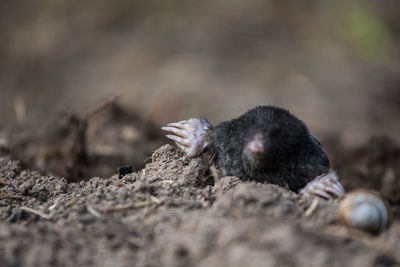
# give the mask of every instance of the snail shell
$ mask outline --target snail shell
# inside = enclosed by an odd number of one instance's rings
[[[339,208],[339,217],[343,223],[350,227],[359,229],[367,232],[376,234],[384,230],[387,224],[388,220],[388,211],[386,206],[384,202],[376,192],[364,190],[358,190],[349,194],[348,194],[342,202]]]

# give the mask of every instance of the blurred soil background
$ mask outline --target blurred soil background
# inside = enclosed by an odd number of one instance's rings
[[[321,266],[337,261],[337,265],[380,266],[396,266],[400,260],[396,251],[400,251],[400,67],[400,2],[395,0],[343,1],[281,1],[277,0],[155,1],[66,1],[3,1],[0,5],[0,156],[0,240],[0,265],[26,266],[62,265],[68,266],[101,264],[155,266],[221,265],[227,261],[233,266],[257,266],[262,263],[278,266]],[[210,180],[209,170],[197,159],[189,160],[170,147],[159,148],[167,142],[159,128],[166,123],[204,115],[214,124],[232,118],[260,103],[284,106],[304,121],[323,144],[347,191],[362,187],[377,190],[391,207],[393,221],[389,229],[378,237],[346,232],[337,222],[333,212],[339,202],[323,202],[312,216],[303,215],[312,202],[291,192],[269,185],[246,183],[228,177],[221,181]],[[115,176],[116,166],[130,163],[137,172],[121,180]]]
[[[255,105],[267,103],[286,107],[303,119],[316,136],[339,135],[350,144],[363,143],[370,135],[383,132],[397,138],[400,134],[400,124],[397,119],[400,112],[400,18],[400,4],[396,0],[378,1],[313,1],[306,4],[298,1],[163,1],[87,1],[83,2],[61,1],[22,1],[3,1],[0,11],[0,112],[1,127],[6,127],[34,118],[42,121],[49,120],[49,115],[65,110],[85,112],[110,95],[123,92],[122,104],[127,108],[136,112],[145,119],[160,124],[199,115],[205,116],[213,122],[218,122],[237,116]],[[24,104],[26,116],[14,111]]]

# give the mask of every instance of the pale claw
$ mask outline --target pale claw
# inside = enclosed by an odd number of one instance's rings
[[[182,150],[190,157],[195,157],[201,154],[201,153],[207,145],[206,134],[207,130],[212,126],[205,118],[194,118],[182,121],[174,123],[170,123],[163,127],[161,129],[171,133],[174,135],[166,135],[166,137],[174,141],[178,147]]]
[[[313,196],[317,196],[326,199],[330,199],[333,197],[339,197],[344,195],[344,190],[342,186],[339,181],[337,173],[334,171],[330,171],[329,173],[318,176],[313,180],[306,185],[299,193],[307,197]]]

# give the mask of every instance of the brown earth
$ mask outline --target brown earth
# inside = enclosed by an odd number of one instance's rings
[[[72,182],[51,174],[44,175],[21,166],[37,169],[31,160],[21,164],[10,158],[20,154],[14,154],[13,143],[1,150],[0,171],[0,266],[275,266],[398,266],[400,262],[400,225],[399,216],[400,164],[400,148],[395,142],[387,138],[379,137],[358,148],[346,149],[333,141],[328,141],[326,147],[346,189],[371,188],[381,193],[393,212],[392,220],[385,232],[375,236],[348,229],[337,220],[336,211],[341,200],[318,201],[316,209],[310,212],[309,208],[315,200],[306,198],[278,186],[251,182],[244,182],[235,177],[214,178],[206,157],[189,159],[170,145],[163,146],[153,153],[151,160],[144,168],[119,179],[117,174]],[[111,115],[114,111],[104,112],[85,134],[85,151],[87,159],[93,158],[102,149],[95,149],[97,138],[107,141],[107,136],[115,136],[109,142],[111,148],[123,155],[110,160],[87,161],[93,164],[77,165],[78,170],[93,170],[97,168],[115,173],[116,164],[134,157],[130,154],[124,154],[126,143],[119,139],[121,135],[110,133],[124,127],[134,127],[127,120],[113,121]],[[50,132],[43,131],[35,148],[48,149],[48,142],[38,142]],[[153,142],[162,142],[155,127]],[[61,160],[51,166],[65,167]],[[35,147],[27,141],[23,147]],[[77,125],[83,119],[74,119]],[[144,121],[138,129],[144,130]],[[142,149],[144,155],[150,149]],[[71,147],[77,144],[71,141]]]
[[[400,122],[400,1],[313,1],[306,4],[296,1],[184,1],[32,1],[3,1],[0,14],[0,266],[358,266],[400,266]],[[206,157],[189,160],[168,144],[159,129],[161,124],[195,116],[205,116],[213,123],[237,116],[253,106],[267,103],[285,107],[302,119],[323,144],[347,192],[360,188],[372,189],[380,193],[391,210],[391,220],[385,232],[374,236],[348,229],[337,220],[336,210],[341,200],[328,201],[307,199],[277,186],[240,181],[234,177],[215,179]],[[131,164],[135,172],[119,180],[116,167]],[[119,92],[123,94],[118,104],[113,100],[94,107],[99,100]]]

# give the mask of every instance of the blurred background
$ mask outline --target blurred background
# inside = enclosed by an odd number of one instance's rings
[[[21,0],[17,1],[2,1],[0,11],[0,128],[13,127],[30,120],[48,120],[50,115],[66,110],[83,114],[111,95],[122,93],[121,104],[147,121],[153,121],[158,125],[195,116],[205,116],[215,123],[232,118],[259,104],[271,104],[285,107],[305,121],[315,135],[322,139],[337,135],[345,144],[352,145],[364,142],[372,135],[384,133],[398,139],[400,135],[400,2],[396,0],[344,1],[292,1],[270,0],[157,1],[153,0],[137,1],[114,0],[76,1]]]

